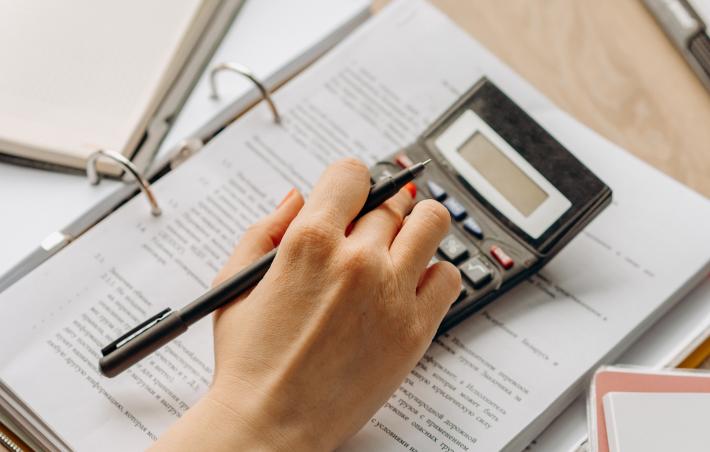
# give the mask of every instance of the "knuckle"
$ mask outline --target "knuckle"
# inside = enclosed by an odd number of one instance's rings
[[[400,224],[403,220],[403,213],[399,211],[396,207],[390,204],[385,203],[376,209],[377,214],[384,216],[389,222]]]
[[[428,222],[431,227],[443,231],[448,229],[451,221],[449,213],[442,204],[434,200],[428,199],[418,203],[416,207],[423,220]]]
[[[361,177],[369,179],[369,170],[365,164],[361,161],[355,158],[351,157],[347,157],[340,160],[333,164],[334,167],[341,169],[349,174],[353,174]]]
[[[268,223],[263,220],[260,220],[248,226],[243,235],[241,240],[245,240],[252,241],[259,238],[264,237],[271,237],[274,231],[274,226]]]
[[[349,170],[358,171],[363,171],[367,172],[368,170],[367,166],[360,160],[354,157],[346,157],[339,160],[334,165],[339,165]]]
[[[440,265],[441,267],[442,278],[444,279],[444,283],[446,287],[450,287],[452,291],[454,291],[458,294],[462,281],[461,273],[452,263],[443,261]]]
[[[374,251],[365,245],[359,244],[350,247],[346,253],[344,253],[344,263],[345,271],[354,275],[364,273],[369,276],[369,270],[377,265],[377,256],[375,256]]]
[[[294,239],[290,241],[285,246],[307,251],[329,251],[333,248],[334,237],[332,231],[326,226],[317,222],[309,222],[294,226],[293,235]]]

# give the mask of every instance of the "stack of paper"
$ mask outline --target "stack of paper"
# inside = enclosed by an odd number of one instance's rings
[[[204,393],[211,379],[213,361],[210,322],[201,322],[150,358],[114,379],[102,379],[96,369],[101,347],[148,315],[170,306],[181,306],[204,292],[248,224],[272,210],[284,193],[294,186],[307,194],[328,162],[351,154],[371,164],[411,142],[480,77],[488,77],[614,189],[615,202],[559,254],[542,272],[435,341],[417,367],[369,422],[343,449],[349,450],[423,450],[521,450],[587,386],[587,376],[601,363],[614,358],[708,272],[710,256],[701,246],[710,227],[710,205],[708,201],[607,142],[587,140],[578,131],[584,130],[429,4],[421,1],[398,1],[353,34],[350,38],[277,92],[275,98],[284,118],[280,126],[272,124],[265,104],[256,107],[206,145],[205,149],[154,184],[157,197],[166,200],[163,216],[155,219],[146,212],[144,199],[135,198],[30,275],[0,295],[0,304],[13,304],[0,331],[0,404],[48,442],[62,441],[79,450],[144,448]],[[106,436],[121,438],[121,443],[105,441]]]
[[[589,402],[590,435],[594,452],[664,452],[674,450],[688,452],[702,452],[710,450],[710,438],[707,434],[707,423],[710,418],[710,373],[673,370],[653,371],[634,368],[609,368],[601,368],[594,376]]]

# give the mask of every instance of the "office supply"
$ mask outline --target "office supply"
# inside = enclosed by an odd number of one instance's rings
[[[168,128],[171,117],[176,114],[241,4],[241,0],[208,1],[193,0],[147,3],[136,0],[105,4],[84,0],[68,6],[35,1],[17,2],[5,1],[0,7],[0,41],[14,44],[2,46],[0,56],[4,69],[0,77],[0,150],[11,161],[78,169],[84,169],[89,154],[100,149],[113,150],[128,158],[138,154],[153,154]],[[116,175],[120,173],[117,166],[104,162],[98,169]]]
[[[435,162],[417,191],[441,202],[449,211],[453,220],[451,231],[439,247],[439,257],[459,266],[463,277],[461,293],[445,317],[439,329],[442,333],[538,272],[548,262],[611,202],[611,190],[544,129],[489,80],[483,78],[459,99],[417,139],[416,143],[380,162],[376,167],[386,173],[425,159],[431,159]]]
[[[69,444],[76,449],[145,447],[202,395],[210,381],[213,360],[210,325],[202,321],[151,359],[113,379],[101,379],[95,364],[101,346],[149,315],[171,304],[186,302],[204,292],[244,228],[265,213],[294,185],[306,194],[326,164],[339,156],[356,155],[371,165],[409,143],[480,77],[489,78],[615,191],[613,203],[535,277],[439,338],[390,400],[343,450],[398,450],[405,443],[420,450],[432,449],[433,442],[471,450],[521,450],[585,388],[590,371],[615,357],[708,273],[708,255],[701,247],[710,221],[708,201],[607,142],[590,140],[585,128],[565,117],[553,104],[425,2],[396,2],[275,94],[274,99],[283,115],[281,126],[271,123],[267,105],[259,105],[212,139],[203,150],[152,185],[164,208],[161,217],[151,217],[141,198],[135,198],[0,295],[0,305],[23,299],[4,314],[7,327],[1,331],[0,344],[0,404],[30,435],[48,444]],[[39,363],[52,380],[35,375]],[[108,436],[121,438],[120,444],[101,440]]]
[[[605,419],[607,415],[606,408],[614,405],[613,398],[625,405],[624,410],[628,408],[629,396],[620,396],[624,393],[631,393],[650,396],[645,405],[648,413],[662,419],[667,418],[663,415],[670,412],[664,410],[654,411],[651,404],[652,396],[659,393],[677,395],[681,400],[686,395],[694,395],[701,394],[710,395],[710,373],[669,369],[655,370],[618,367],[603,367],[594,374],[588,403],[590,436],[592,440],[592,452],[606,452],[619,449],[612,449]],[[634,435],[632,425],[626,425],[630,429],[624,436],[626,441],[633,440],[626,435]],[[710,409],[706,401],[700,405],[696,405],[693,409]],[[673,430],[663,429],[667,437],[673,435]],[[608,419],[613,423],[614,412],[611,412]],[[682,413],[673,413],[676,418],[682,418]],[[665,427],[670,428],[672,424],[668,419]],[[631,445],[643,440],[643,438],[637,438]],[[611,394],[615,394],[607,403],[606,398]],[[686,418],[687,425],[691,425],[693,421]],[[689,439],[693,433],[689,431],[687,435]],[[639,400],[637,395],[637,403],[645,404]],[[677,450],[688,450],[681,447]],[[624,398],[627,402],[621,402]]]
[[[227,124],[264,97],[251,82],[242,77],[225,74],[219,77],[219,96],[214,97],[212,69],[220,65],[235,63],[246,65],[265,86],[272,88],[278,87],[345,37],[369,16],[370,0],[304,0],[297,2],[286,0],[260,0],[256,2],[247,2],[209,64],[209,70],[203,74],[160,147],[158,158],[166,156],[187,137],[197,137],[199,141],[205,143]]]
[[[695,338],[697,339],[692,345],[691,351],[677,367],[683,368],[694,369],[699,368],[710,369],[710,324],[707,329],[704,331],[702,336]]]
[[[683,394],[669,393],[610,392],[604,396],[603,403],[609,452],[665,452],[673,450],[687,452],[706,452],[710,447],[710,441],[707,437],[707,421],[710,417],[710,393],[687,393]]]
[[[705,87],[710,91],[710,26],[710,3],[706,0],[643,0],[646,6],[670,40],[689,64]]]
[[[248,80],[235,76],[222,75],[219,80],[220,88],[219,100],[210,98],[209,81],[212,68],[224,61],[239,61],[246,65],[269,87],[278,86],[342,39],[368,16],[369,0],[307,0],[296,2],[285,0],[259,0],[245,4],[212,58],[160,147],[151,169],[164,167],[171,154],[186,137],[197,136],[205,140],[259,99],[259,93]],[[0,235],[14,239],[4,245],[0,260],[0,291],[43,261],[108,213],[132,191],[111,180],[104,180],[96,187],[88,187],[86,180],[62,173],[38,171],[0,162],[0,203],[5,210],[6,221],[0,222]],[[142,161],[142,154],[132,160],[139,169],[148,165],[149,160]]]
[[[640,337],[613,362],[626,365],[656,369],[682,367],[687,358],[692,357],[692,352],[703,339],[709,337],[710,325],[710,278],[706,278],[703,282],[679,302],[666,314]],[[588,394],[581,395],[525,449],[531,452],[550,452],[589,451],[587,412]]]
[[[279,247],[277,247],[219,285],[214,287],[177,312],[167,308],[129,331],[102,349],[99,367],[102,374],[113,378],[185,332],[191,325],[237,298],[258,283],[267,272],[276,256]],[[393,196],[402,188],[420,174],[431,160],[426,160],[407,167],[396,173],[379,178],[372,186],[364,205],[354,221],[371,211]]]

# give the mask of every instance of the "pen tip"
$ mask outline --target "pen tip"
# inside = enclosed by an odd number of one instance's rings
[[[422,162],[422,165],[426,166],[427,165],[433,160],[430,158],[428,159],[427,160]]]

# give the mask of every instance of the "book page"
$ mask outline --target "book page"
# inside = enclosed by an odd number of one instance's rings
[[[0,295],[7,327],[0,332],[0,380],[69,444],[78,449],[124,449],[145,447],[204,393],[212,373],[211,324],[205,319],[178,339],[115,379],[102,378],[96,370],[100,348],[137,322],[167,307],[179,308],[205,291],[246,226],[269,211],[292,186],[308,194],[321,171],[332,160],[352,154],[371,164],[409,143],[482,75],[488,77],[544,125],[555,107],[428,4],[416,0],[393,4],[274,96],[283,116],[283,125],[273,124],[267,107],[261,104],[213,140],[202,152],[155,184],[164,209],[163,217],[150,217],[145,200],[138,196],[50,261]],[[707,201],[614,147],[588,146],[569,132],[563,143],[614,189],[615,202],[539,274],[437,340],[388,402],[343,449],[348,450],[480,450],[521,449],[582,390],[585,375],[640,332],[685,290],[689,280],[707,270],[708,252],[698,247],[710,226],[710,208]],[[108,445],[105,438],[121,438]]]

